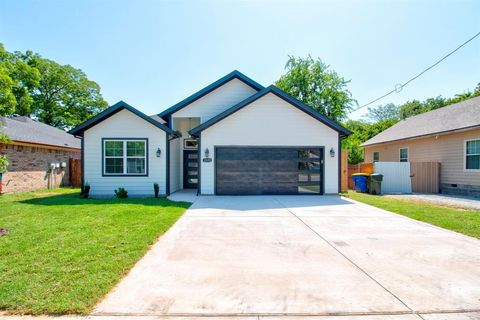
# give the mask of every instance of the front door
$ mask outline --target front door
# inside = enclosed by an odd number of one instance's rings
[[[198,185],[198,150],[184,150],[183,158],[184,168],[184,189],[196,189]]]

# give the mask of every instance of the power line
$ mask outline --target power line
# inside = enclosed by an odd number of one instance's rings
[[[397,92],[397,93],[401,91],[404,87],[424,74],[439,64],[444,60],[453,54],[480,35],[480,32],[479,32],[443,57],[427,68],[404,83],[402,84],[397,84],[394,89],[379,97],[357,108],[350,112],[354,112],[359,110],[380,100],[388,96],[393,93]]]

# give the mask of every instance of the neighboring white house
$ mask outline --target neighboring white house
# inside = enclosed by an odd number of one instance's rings
[[[340,139],[349,134],[348,130],[292,97],[274,86],[264,87],[239,72],[234,71],[182,101],[157,115],[149,117],[124,102],[120,102],[72,130],[71,133],[82,138],[83,166],[83,183],[89,183],[91,196],[112,196],[115,189],[122,186],[133,196],[148,196],[153,194],[153,183],[159,183],[161,195],[184,189],[195,189],[201,194],[331,194],[340,192]]]

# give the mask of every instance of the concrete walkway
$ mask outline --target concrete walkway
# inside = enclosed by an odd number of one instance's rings
[[[244,319],[274,318],[299,319],[306,315],[310,319],[336,319],[393,320],[422,319],[480,319],[480,241],[362,204],[355,203],[335,196],[297,196],[211,197],[201,196],[185,214],[152,248],[130,273],[95,309],[93,317],[107,319],[112,316],[151,318],[162,316],[214,317],[240,316]]]

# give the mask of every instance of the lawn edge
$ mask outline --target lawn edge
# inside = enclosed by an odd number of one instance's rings
[[[403,218],[406,219],[414,221],[429,226],[458,235],[463,236],[474,239],[475,240],[480,241],[480,238],[479,238],[465,234],[449,229],[444,228],[427,222],[415,219],[402,214],[391,211],[372,205],[353,199],[342,195],[341,198],[345,199],[343,200],[348,200],[354,203],[358,204],[375,208],[384,212],[385,213],[389,213],[394,214]],[[400,201],[404,201],[406,200],[401,200],[397,199]]]

